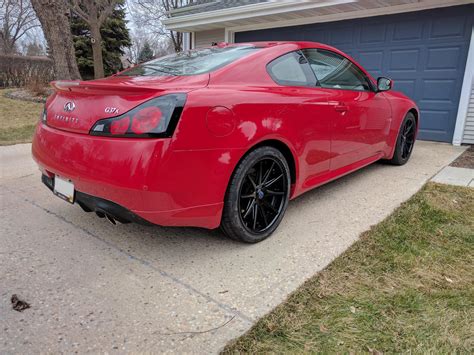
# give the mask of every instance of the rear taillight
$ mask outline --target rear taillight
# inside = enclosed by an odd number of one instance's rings
[[[41,115],[41,122],[45,124],[47,123],[47,111],[45,106]]]
[[[95,123],[90,132],[91,135],[102,136],[125,137],[142,137],[146,138],[167,137],[172,136],[182,112],[186,99],[186,94],[179,93],[166,95],[150,100],[119,116],[100,120]]]

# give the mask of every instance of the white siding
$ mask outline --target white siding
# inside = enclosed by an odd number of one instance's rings
[[[465,124],[463,136],[462,143],[473,144],[474,144],[474,81],[473,84],[471,88],[471,92],[468,109]]]
[[[188,32],[184,32],[186,33],[183,33],[183,45],[182,43],[183,50],[187,50],[191,49],[191,36],[192,34]]]
[[[225,30],[226,29],[223,28],[219,29],[195,32],[194,34],[195,36],[194,42],[195,48],[211,46],[213,42],[224,42],[225,40]]]

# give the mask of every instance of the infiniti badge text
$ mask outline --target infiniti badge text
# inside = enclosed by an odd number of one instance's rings
[[[55,114],[54,116],[54,120],[59,121],[65,122],[69,122],[75,124],[79,123],[78,118],[70,116],[61,115],[59,114]]]

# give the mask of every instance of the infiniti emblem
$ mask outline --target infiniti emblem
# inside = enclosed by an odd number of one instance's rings
[[[64,106],[64,111],[67,112],[71,112],[75,109],[75,105],[74,102],[70,101],[72,102],[67,102]]]

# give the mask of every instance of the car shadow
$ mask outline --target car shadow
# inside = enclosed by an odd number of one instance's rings
[[[94,231],[99,234],[101,238],[122,243],[126,239],[128,243],[141,244],[153,249],[168,249],[172,250],[174,245],[182,248],[198,250],[204,248],[224,246],[232,250],[238,250],[256,246],[256,244],[249,244],[238,242],[226,237],[219,228],[213,230],[191,227],[178,227],[146,226],[135,224],[118,224],[114,226],[104,219],[97,218],[94,214],[84,214],[79,208],[74,211],[74,217],[71,216],[71,220],[80,220],[82,225],[90,231],[92,226]],[[291,218],[288,212],[298,211],[305,208],[310,204],[313,209],[322,198],[326,198],[342,186],[350,184],[355,180],[362,179],[367,173],[380,171],[394,167],[384,164],[373,164],[309,191],[289,202],[287,214],[283,220],[280,229]],[[279,228],[272,236],[257,245],[269,245],[279,233]]]

